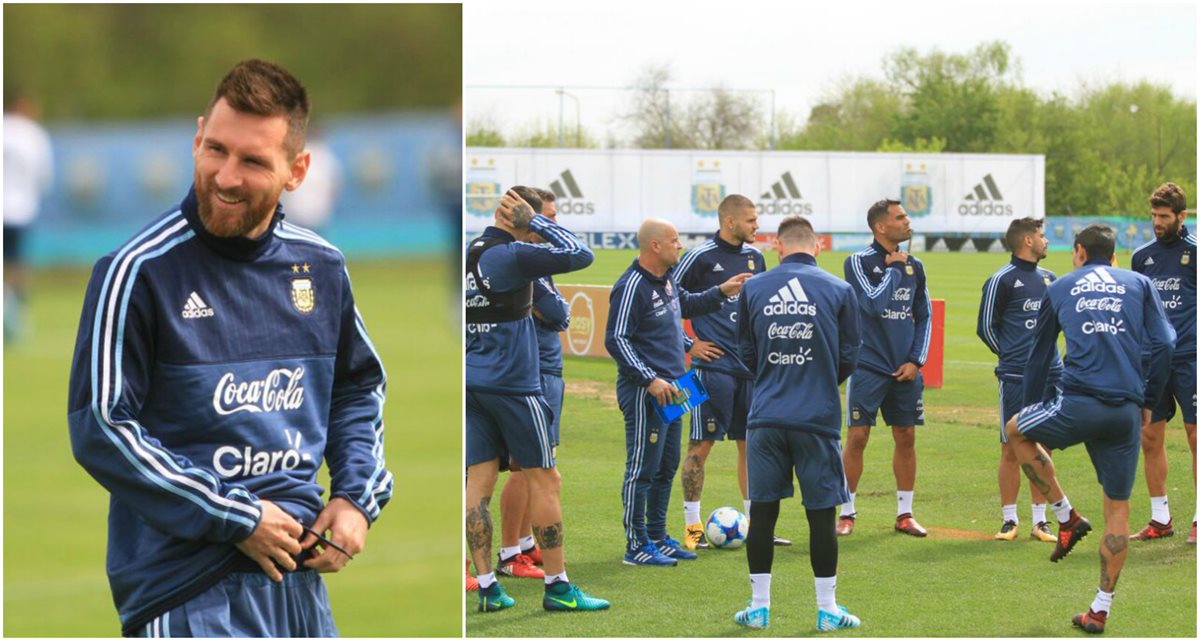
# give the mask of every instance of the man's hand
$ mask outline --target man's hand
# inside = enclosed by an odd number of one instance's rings
[[[733,297],[739,293],[743,283],[748,279],[754,275],[750,272],[746,272],[732,277],[719,286],[721,293],[728,297]]]
[[[710,362],[725,354],[715,343],[699,339],[696,339],[689,353],[693,358],[697,358],[706,362]]]
[[[521,198],[516,192],[509,190],[500,197],[499,205],[496,210],[496,214],[515,229],[520,230],[527,229],[534,214],[532,207]]]
[[[902,382],[914,380],[918,374],[919,368],[913,362],[905,362],[894,372],[892,374],[898,382]]]
[[[324,507],[312,525],[311,529],[324,535],[351,555],[356,555],[363,549],[368,529],[367,519],[358,508],[342,497],[335,497]],[[347,555],[331,547],[319,546],[320,554],[304,562],[305,567],[322,572],[336,572],[343,569],[350,559]],[[319,544],[319,538],[308,533],[299,543],[305,549]]]
[[[889,265],[899,262],[899,263],[903,264],[907,262],[909,255],[907,252],[897,249],[896,251],[888,253],[885,258],[885,263]]]
[[[665,406],[671,404],[675,393],[678,391],[674,384],[667,381],[661,378],[656,378],[648,385],[647,390],[661,405]]]
[[[292,557],[300,553],[302,549],[299,539],[303,531],[302,525],[272,502],[267,500],[260,500],[262,512],[259,523],[249,537],[236,544],[237,548],[260,565],[264,572],[274,581],[282,581],[283,576],[276,564],[290,571],[296,569],[296,563]]]
[[[1151,421],[1152,417],[1152,411],[1150,407],[1145,407],[1141,409],[1142,426],[1144,430],[1147,427]]]

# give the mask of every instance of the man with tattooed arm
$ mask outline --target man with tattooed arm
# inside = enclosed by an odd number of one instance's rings
[[[489,507],[502,459],[509,462],[510,469],[520,469],[532,492],[529,507],[534,535],[542,550],[545,579],[544,609],[553,611],[607,609],[610,602],[590,596],[569,582],[564,566],[562,513],[559,500],[560,478],[556,470],[550,426],[555,415],[545,399],[541,386],[537,338],[531,313],[534,281],[541,277],[583,269],[592,263],[595,255],[570,232],[534,210],[512,190],[502,196],[495,212],[495,223],[468,244],[464,288],[466,312],[466,533],[479,584],[479,611],[490,613],[516,604],[496,580],[491,555],[493,528]],[[535,234],[547,244],[530,243]]]

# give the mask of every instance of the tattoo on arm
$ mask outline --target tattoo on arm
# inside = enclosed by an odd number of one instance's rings
[[[1028,463],[1021,463],[1021,469],[1038,490],[1047,496],[1050,491],[1050,484],[1042,478],[1032,464]]]
[[[535,525],[532,527],[533,533],[538,542],[543,549],[553,549],[562,547],[563,543],[563,522],[559,522],[548,526],[539,526]]]
[[[483,497],[477,506],[468,507],[466,515],[466,533],[468,545],[472,553],[479,551],[485,552],[485,556],[490,557],[490,552],[493,533],[493,526],[488,507],[490,502],[490,497]]]

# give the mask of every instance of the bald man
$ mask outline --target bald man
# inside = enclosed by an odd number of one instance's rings
[[[742,273],[697,295],[686,292],[674,282],[672,273],[682,249],[677,230],[669,221],[647,218],[638,230],[639,256],[617,281],[611,291],[605,342],[608,351],[618,363],[617,398],[625,420],[627,457],[622,492],[623,520],[627,541],[623,563],[632,565],[675,566],[678,559],[694,560],[697,556],[667,534],[666,518],[672,483],[680,461],[681,420],[663,424],[652,406],[654,401],[666,406],[677,389],[674,381],[686,374],[684,355],[693,342],[682,332],[682,318],[714,311],[740,291],[741,285],[751,274]]]

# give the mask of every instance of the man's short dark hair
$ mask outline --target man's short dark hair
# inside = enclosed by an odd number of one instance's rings
[[[528,203],[535,213],[539,214],[542,212],[543,202],[535,188],[521,185],[513,186],[512,190],[520,196],[524,201]]]
[[[747,197],[737,194],[732,194],[725,197],[718,206],[718,214],[719,220],[723,220],[733,215],[737,212],[745,208],[755,208],[754,202]]]
[[[1010,251],[1015,252],[1021,245],[1025,237],[1034,234],[1043,227],[1044,220],[1032,217],[1022,217],[1024,218],[1015,219],[1011,222],[1005,236],[1005,240]]]
[[[1101,259],[1110,262],[1114,253],[1116,242],[1116,233],[1112,227],[1102,224],[1092,224],[1079,231],[1075,236],[1074,245],[1082,247],[1086,253],[1088,260]]]
[[[284,142],[284,148],[293,159],[304,149],[310,105],[305,87],[285,69],[276,64],[257,59],[249,59],[236,64],[220,82],[212,99],[205,112],[205,117],[210,116],[214,106],[223,97],[235,111],[262,116],[284,116],[288,122],[288,132]]]
[[[868,228],[874,233],[874,225],[887,215],[889,208],[894,205],[901,205],[900,201],[885,198],[876,202],[868,209],[867,216]]]
[[[780,243],[790,246],[814,246],[817,242],[817,238],[810,221],[798,215],[794,215],[785,218],[781,221],[776,235]]]
[[[543,203],[556,202],[556,195],[551,191],[545,189],[539,188],[534,188],[534,190]]]
[[[1179,214],[1186,210],[1186,196],[1182,189],[1176,184],[1171,182],[1167,182],[1159,186],[1152,194],[1149,199],[1150,204],[1152,208],[1163,207],[1168,207],[1174,214]]]

